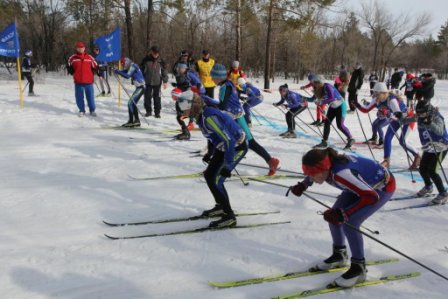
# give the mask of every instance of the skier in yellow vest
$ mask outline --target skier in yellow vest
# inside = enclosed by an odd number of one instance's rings
[[[203,50],[202,53],[202,58],[197,61],[196,64],[196,70],[198,71],[201,82],[205,89],[205,94],[210,97],[214,99],[214,89],[216,85],[213,81],[210,75],[210,73],[215,63],[215,60],[210,57],[210,53],[209,50]]]

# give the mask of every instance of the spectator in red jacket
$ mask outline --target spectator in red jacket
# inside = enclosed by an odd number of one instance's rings
[[[81,117],[85,115],[84,93],[85,93],[91,117],[92,116],[96,116],[93,84],[94,80],[94,73],[98,66],[95,60],[92,56],[85,52],[85,43],[79,40],[76,44],[76,51],[69,59],[67,69],[70,74],[73,75],[75,86],[75,91],[76,103],[79,109],[79,116]]]

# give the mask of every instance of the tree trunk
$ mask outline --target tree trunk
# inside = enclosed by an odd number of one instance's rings
[[[237,0],[236,3],[236,47],[235,60],[239,61],[241,56],[241,0]]]
[[[268,17],[268,21],[267,36],[266,41],[265,56],[265,60],[264,81],[264,88],[269,90],[270,86],[270,82],[269,78],[271,71],[270,73],[271,59],[271,42],[272,26],[272,22],[273,8],[275,0],[270,0],[269,10]]]
[[[134,45],[133,36],[133,28],[131,10],[131,0],[126,0],[124,1],[125,7],[125,21],[127,30],[128,48],[128,57],[132,60],[134,60],[134,48],[133,43]]]
[[[146,25],[146,42],[145,47],[146,45],[146,52],[149,48],[151,43],[152,21],[154,10],[153,0],[148,0],[147,22]]]

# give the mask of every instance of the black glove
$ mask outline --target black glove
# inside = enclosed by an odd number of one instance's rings
[[[403,113],[399,111],[398,112],[394,112],[394,116],[398,119],[401,119],[403,115]]]
[[[231,171],[228,169],[224,167],[224,168],[221,169],[220,174],[222,177],[226,177],[227,178],[231,177]]]
[[[277,103],[273,103],[273,107],[274,106],[276,107],[280,105]]]
[[[326,221],[332,224],[338,225],[343,223],[347,221],[348,219],[348,217],[344,211],[340,208],[336,209],[329,209],[324,212],[323,216]]]
[[[207,152],[203,157],[202,160],[205,164],[208,164],[210,161],[212,156],[211,154]]]
[[[307,186],[302,182],[300,182],[293,186],[290,186],[286,194],[287,197],[289,194],[289,192],[291,192],[295,195],[299,197],[300,197],[307,188]]]

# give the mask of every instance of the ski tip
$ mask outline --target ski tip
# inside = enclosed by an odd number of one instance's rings
[[[102,220],[103,224],[114,227],[120,226],[124,226],[121,224],[108,222],[104,220],[103,221]]]
[[[112,240],[117,240],[121,238],[114,237],[107,234],[104,234],[104,236]]]

